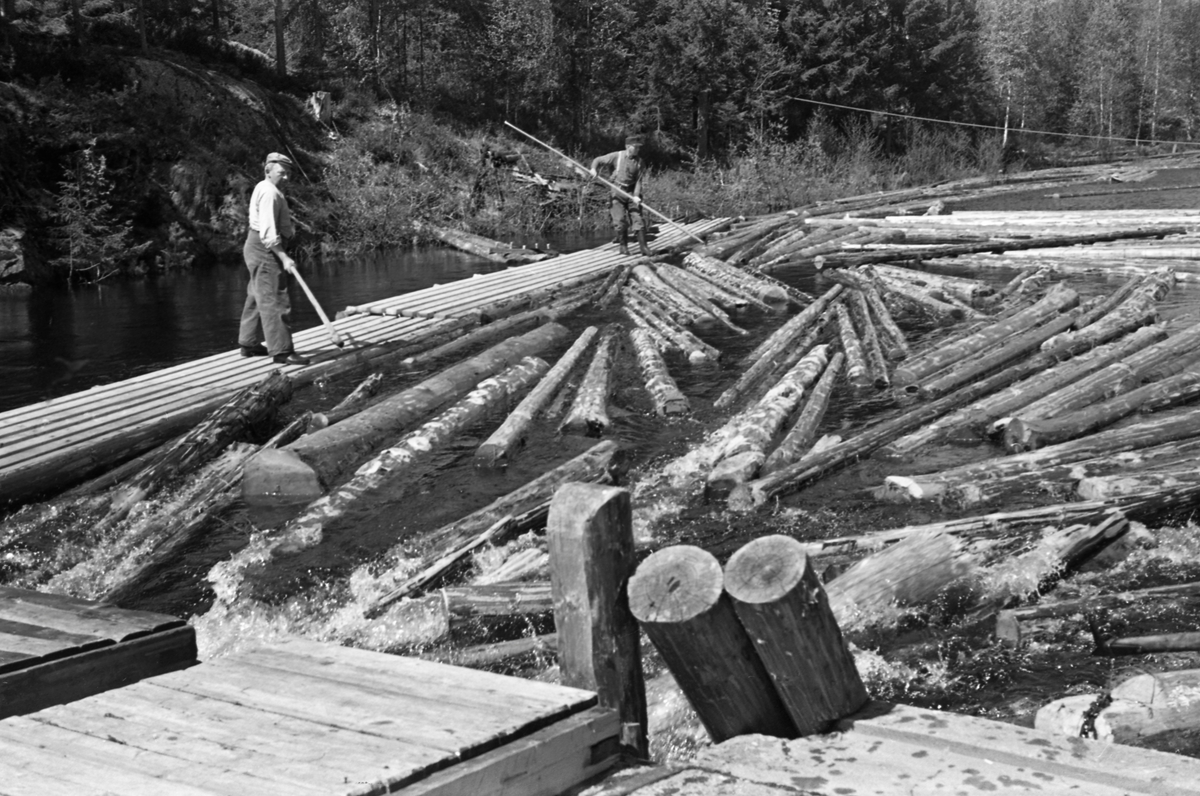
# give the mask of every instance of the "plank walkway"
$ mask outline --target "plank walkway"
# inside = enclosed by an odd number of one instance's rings
[[[146,796],[248,796],[270,794],[366,796],[396,792],[411,796],[486,794],[493,796],[551,796],[606,771],[616,760],[619,727],[616,712],[597,708],[595,693],[415,659],[296,639],[237,653],[68,704],[0,721],[0,796],[44,796],[48,794]]]
[[[235,350],[0,413],[0,503],[19,501],[92,475],[117,456],[129,457],[166,441],[188,429],[241,388],[258,383],[278,366],[268,358],[244,358]],[[312,358],[312,365],[284,367],[296,385],[302,385],[347,364],[347,358],[363,362],[397,348],[415,336],[441,328],[449,329],[477,322],[481,308],[519,300],[520,296],[558,285],[565,286],[601,277],[625,258],[610,244],[533,264],[515,267],[425,289],[350,309],[334,324],[347,343],[343,349],[334,346],[322,325],[295,333],[295,347]],[[664,225],[652,246],[663,249],[687,241],[685,233]],[[727,223],[724,219],[699,221],[686,227],[693,234],[702,235]],[[237,319],[230,319],[232,335]]]
[[[126,685],[143,678],[184,668],[197,663],[195,629],[176,617],[141,611],[126,610],[85,600],[0,585],[0,718],[26,713]]]

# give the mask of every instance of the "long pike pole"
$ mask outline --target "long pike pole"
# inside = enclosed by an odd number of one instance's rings
[[[506,120],[504,124],[512,129],[565,160],[584,173],[590,174],[590,170],[560,151],[522,130]],[[684,227],[653,208],[642,202],[641,207],[668,224],[674,227],[699,243],[704,245],[705,241]],[[596,176],[595,179],[607,186],[619,195],[631,201],[635,198],[617,186],[602,177]]]

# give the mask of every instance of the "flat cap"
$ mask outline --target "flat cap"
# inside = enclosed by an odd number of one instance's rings
[[[631,134],[626,137],[625,142],[626,145],[642,145],[646,142],[644,136],[640,134]]]
[[[273,163],[279,163],[286,166],[290,166],[293,165],[293,161],[287,156],[277,152],[273,152],[267,155],[264,166]]]

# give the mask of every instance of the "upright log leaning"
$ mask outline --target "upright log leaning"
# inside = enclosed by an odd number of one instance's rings
[[[546,531],[551,563],[551,581],[562,685],[597,691],[600,706],[616,709],[621,717],[621,745],[641,760],[649,757],[645,689],[641,665],[638,624],[629,609],[625,586],[635,566],[630,495],[627,490],[590,484],[571,483],[560,488],[551,501]]]
[[[518,405],[495,432],[476,450],[475,461],[477,465],[492,467],[506,460],[523,442],[526,431],[536,416],[552,398],[599,331],[596,327],[592,326],[584,330],[574,343],[545,375],[534,389]]]
[[[754,642],[757,651],[801,736],[824,732],[836,721],[858,710],[869,700],[867,694],[820,583],[798,541],[782,535],[761,537],[738,550],[726,565],[725,584],[738,618]]]
[[[628,584],[629,607],[653,642],[715,743],[742,734],[754,733],[793,738],[797,731],[753,646],[752,640],[739,622],[729,596],[725,594],[720,564],[712,555],[697,547],[681,545],[657,551],[642,562]]]
[[[614,328],[610,327],[602,333],[590,365],[581,383],[573,405],[560,427],[560,433],[572,433],[587,436],[601,436],[612,425],[607,412],[607,403],[611,388],[611,377],[613,350],[616,339]]]

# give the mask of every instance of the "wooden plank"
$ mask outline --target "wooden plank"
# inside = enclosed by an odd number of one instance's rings
[[[555,796],[600,774],[612,767],[617,761],[619,721],[615,711],[595,708],[584,713],[569,717],[531,735],[431,775],[398,791],[403,796],[461,796],[465,794],[486,794],[490,796]]]
[[[30,624],[67,633],[122,641],[153,632],[186,626],[186,621],[171,616],[150,612],[122,609],[114,606],[64,595],[53,594],[7,586],[0,586],[0,619]]]
[[[36,657],[25,653],[10,651],[0,651],[0,674],[23,667],[31,661],[36,660]]]
[[[31,712],[85,697],[148,677],[185,668],[196,663],[195,633],[193,627],[185,625],[52,660],[37,662],[0,675],[0,719]]]
[[[0,651],[28,653],[39,658],[58,657],[69,654],[73,651],[83,651],[100,646],[106,646],[116,643],[109,639],[103,639],[91,638],[81,643],[66,643],[60,639],[40,638],[36,636],[9,633],[0,628]]]
[[[168,755],[142,750],[111,741],[35,722],[25,717],[0,722],[0,742],[5,750],[5,763],[24,771],[48,770],[95,793],[111,793],[123,796],[197,796],[201,795],[244,796],[277,792],[272,782],[254,773],[228,770],[219,765],[192,762]],[[319,794],[328,792],[311,787],[296,786],[287,791],[292,794]]]
[[[62,647],[71,647],[95,643],[101,641],[105,643],[114,643],[108,638],[100,638],[91,634],[72,633],[41,625],[9,620],[2,617],[4,612],[0,611],[0,634],[16,638],[28,638],[56,642]]]

